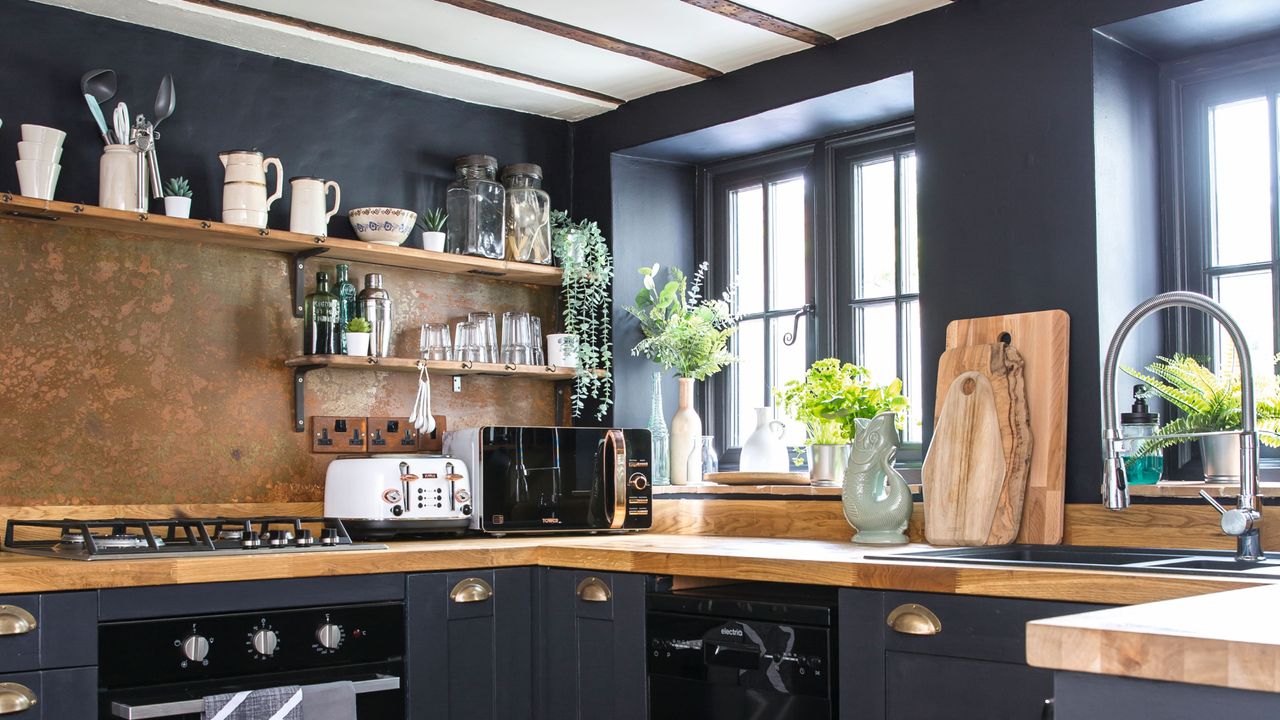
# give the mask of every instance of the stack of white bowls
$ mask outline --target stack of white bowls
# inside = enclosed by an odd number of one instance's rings
[[[24,123],[21,127],[22,139],[18,144],[18,159],[16,163],[21,195],[48,200],[52,199],[60,171],[60,160],[66,133],[58,129]]]

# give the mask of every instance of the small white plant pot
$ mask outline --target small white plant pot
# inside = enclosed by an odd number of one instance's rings
[[[166,196],[164,199],[165,212],[167,216],[181,218],[189,218],[191,209],[192,198],[179,196]]]
[[[349,356],[368,356],[370,343],[371,333],[367,332],[347,332],[346,336],[347,344],[346,354]]]
[[[422,238],[423,248],[428,251],[443,252],[445,247],[446,233],[439,231],[422,231]]]

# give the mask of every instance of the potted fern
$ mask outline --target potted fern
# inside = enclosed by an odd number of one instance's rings
[[[356,317],[350,319],[346,325],[346,355],[351,356],[368,356],[371,334],[371,324],[366,318]]]
[[[1241,424],[1241,383],[1238,371],[1215,373],[1190,356],[1177,354],[1173,358],[1159,357],[1146,367],[1146,373],[1125,366],[1124,372],[1148,385],[1147,397],[1161,397],[1183,415],[1166,423],[1137,451],[1140,456],[1189,440],[1172,436],[1181,434],[1238,430]],[[1205,478],[1209,482],[1236,482],[1240,473],[1240,443],[1238,435],[1220,435],[1200,439]],[[1273,376],[1258,383],[1257,400],[1257,428],[1261,430],[1260,441],[1271,447],[1280,447],[1280,438],[1272,433],[1280,432],[1280,394]]]
[[[188,180],[183,177],[175,177],[168,180],[164,186],[164,203],[166,215],[172,217],[189,218],[192,204],[192,193]]]
[[[552,211],[551,216],[553,254],[563,269],[561,297],[564,332],[573,338],[577,361],[571,403],[574,417],[580,417],[589,398],[596,401],[596,420],[603,420],[612,403],[611,284],[613,276],[613,260],[607,243],[597,224],[589,220],[573,221],[565,211]]]
[[[445,230],[448,216],[442,208],[431,209],[420,214],[417,223],[422,232],[423,249],[431,251],[444,252],[446,234]]]

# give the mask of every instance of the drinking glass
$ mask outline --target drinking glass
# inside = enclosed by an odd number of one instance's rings
[[[484,336],[482,326],[476,322],[464,321],[458,323],[456,327],[456,336],[454,350],[454,359],[461,361],[480,362],[489,362],[488,350],[483,341]]]
[[[480,344],[485,348],[487,357],[483,362],[498,362],[498,345],[496,329],[496,322],[494,314],[490,312],[471,312],[468,316],[468,321],[478,324],[481,328]]]
[[[502,362],[519,365],[529,364],[531,360],[530,325],[530,317],[528,313],[520,312],[507,312],[503,314]]]
[[[421,326],[420,343],[420,352],[424,360],[453,360],[453,353],[449,327],[443,323],[428,323]]]
[[[530,324],[531,354],[530,363],[534,365],[545,365],[545,356],[543,346],[543,337],[540,317],[530,314],[529,319]]]

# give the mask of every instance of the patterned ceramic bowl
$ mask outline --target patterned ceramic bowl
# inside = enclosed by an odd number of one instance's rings
[[[350,210],[347,215],[359,239],[371,243],[398,246],[406,240],[414,228],[418,213],[409,210],[385,207],[367,207]]]

